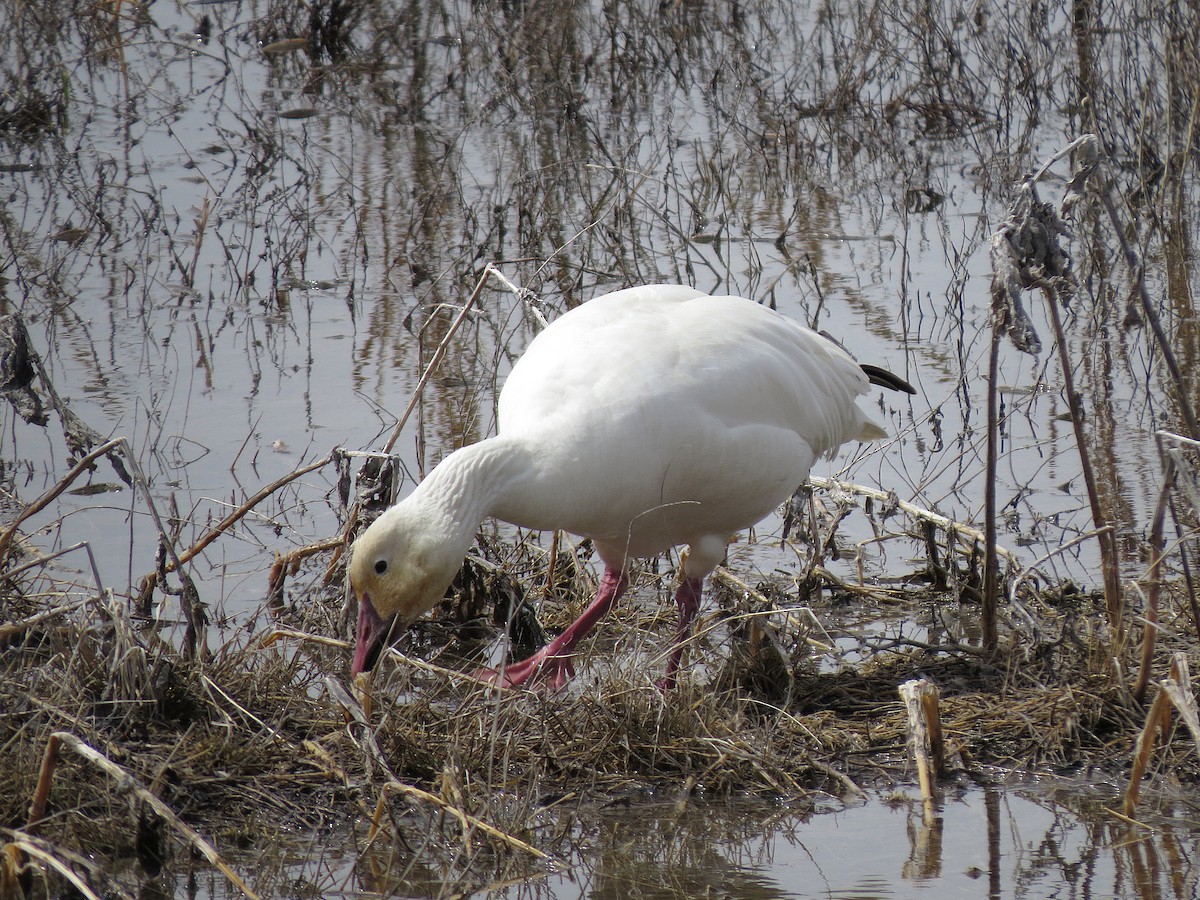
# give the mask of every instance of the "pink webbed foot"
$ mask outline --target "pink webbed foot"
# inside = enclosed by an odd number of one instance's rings
[[[585,611],[557,638],[527,659],[507,666],[500,670],[479,670],[474,676],[498,687],[546,687],[553,691],[561,690],[574,675],[573,656],[578,643],[612,607],[628,587],[628,578],[621,569],[606,567],[595,598]]]
[[[546,656],[540,651],[527,659],[508,665],[501,669],[480,669],[473,673],[474,677],[500,688],[543,688],[556,692],[562,689],[575,673],[571,656]]]

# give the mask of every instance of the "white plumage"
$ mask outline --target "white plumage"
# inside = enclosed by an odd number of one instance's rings
[[[536,337],[512,370],[500,395],[498,435],[452,453],[406,498],[381,515],[355,543],[348,572],[361,609],[352,673],[370,668],[390,632],[407,626],[442,599],[485,516],[537,530],[560,529],[591,538],[606,568],[596,599],[570,628],[532,658],[492,674],[495,683],[512,686],[537,680],[559,687],[573,674],[571,659],[578,642],[626,590],[630,560],[687,544],[679,592],[680,628],[662,685],[671,686],[704,579],[721,560],[731,535],[768,515],[804,481],[815,459],[854,439],[871,440],[886,434],[854,402],[869,390],[869,380],[912,393],[904,381],[872,367],[863,367],[832,341],[748,299],[707,295],[688,287],[663,285],[633,288],[598,297],[560,317]]]

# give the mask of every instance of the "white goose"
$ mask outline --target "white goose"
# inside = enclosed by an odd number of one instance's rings
[[[574,673],[572,659],[579,642],[626,592],[631,560],[687,544],[675,600],[680,614],[676,640],[660,687],[672,688],[706,577],[722,559],[733,532],[749,527],[778,507],[806,478],[814,461],[850,440],[873,440],[886,435],[855,402],[873,383],[914,394],[906,381],[875,367],[861,366],[833,341],[749,299],[709,295],[687,287],[662,285],[631,288],[600,296],[560,317],[537,336],[511,371],[499,398],[498,435],[449,454],[408,497],[387,510],[355,541],[348,574],[360,608],[351,674],[371,669],[386,643],[441,600],[487,515],[534,530],[560,529],[591,539],[605,567],[595,599],[569,628],[530,658],[484,674],[501,687],[540,683],[559,689]]]

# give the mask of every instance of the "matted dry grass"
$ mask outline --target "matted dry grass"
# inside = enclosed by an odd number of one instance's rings
[[[367,883],[451,872],[477,886],[546,870],[576,837],[559,813],[650,796],[673,798],[756,795],[791,806],[912,778],[899,684],[919,674],[941,685],[943,724],[956,777],[990,779],[1003,770],[1048,771],[1094,766],[1119,777],[1145,716],[1108,657],[1100,598],[1077,594],[1058,604],[1031,602],[1040,636],[1010,629],[1000,658],[988,661],[973,646],[857,635],[866,652],[856,664],[818,665],[794,607],[718,588],[691,654],[693,664],[676,693],[664,696],[652,684],[673,628],[665,598],[670,577],[644,573],[631,600],[586,649],[577,678],[564,693],[497,692],[463,674],[472,664],[455,660],[497,633],[491,623],[451,604],[386,658],[371,681],[347,684],[340,598],[331,594],[280,612],[277,619],[197,660],[185,658],[121,598],[17,593],[8,586],[0,685],[0,785],[10,876],[26,861],[26,886],[37,896],[56,892],[71,876],[96,894],[130,892],[160,873],[211,868],[206,849],[252,892],[287,893],[272,841],[357,820],[357,877]],[[549,629],[568,621],[589,586],[587,569],[578,566],[540,606]],[[929,608],[956,608],[968,619],[975,607],[915,586],[908,594],[892,592],[892,617],[920,618]],[[70,735],[100,760],[71,744],[60,746],[44,819],[29,819],[47,744],[54,733]],[[1181,738],[1163,756],[1175,779],[1197,775],[1195,755]],[[823,616],[836,614],[849,593],[825,575]],[[155,811],[150,794],[178,819]]]

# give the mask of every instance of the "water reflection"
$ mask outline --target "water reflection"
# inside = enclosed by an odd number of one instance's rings
[[[99,433],[128,435],[179,546],[187,546],[259,488],[336,446],[375,447],[391,427],[486,261],[540,294],[550,316],[613,286],[663,279],[747,294],[846,339],[854,351],[919,383],[916,402],[879,408],[897,440],[857,455],[846,474],[969,524],[980,518],[989,303],[987,241],[1019,176],[1086,128],[1101,132],[1139,240],[1153,294],[1163,297],[1185,368],[1200,359],[1195,313],[1193,122],[1196,59],[1188,4],[1111,3],[1027,5],[785,2],[422,2],[300,3],[283,0],[131,3],[0,3],[0,313],[20,311],[58,389]],[[817,815],[778,804],[644,804],[558,815],[569,873],[546,875],[514,863],[503,896],[906,896],[1192,896],[1195,832],[1190,819],[1142,833],[1107,816],[1103,791],[1030,785],[954,793],[931,819],[907,796]],[[1080,290],[1067,315],[1107,515],[1120,526],[1130,576],[1139,574],[1147,511],[1160,481],[1151,432],[1176,421],[1155,350],[1125,302],[1131,286],[1110,233],[1084,215],[1073,238]],[[1096,583],[1092,543],[1051,556],[1091,524],[1054,358],[1028,359],[1005,346],[1002,364],[1002,540],[1054,578]],[[424,394],[397,447],[414,479],[450,450],[493,430],[496,386],[536,329],[516,296],[490,288]],[[280,491],[191,564],[214,620],[242,625],[259,611],[272,553],[337,534],[342,520],[330,471]],[[26,525],[38,550],[91,541],[105,586],[120,594],[153,566],[160,535],[136,497],[65,493]],[[312,897],[362,886],[396,894],[488,893],[467,875],[468,848],[439,871],[405,847],[386,847],[355,875],[308,847],[300,866]],[[51,488],[72,463],[61,433],[28,425],[0,403],[0,482],[7,511]],[[801,564],[771,523],[737,549],[747,580],[794,574]],[[911,572],[913,554],[871,544],[871,575]],[[847,521],[848,543],[876,536],[861,515]]]
[[[1110,135],[1157,135],[1155,127],[1122,128],[1120,115],[1149,115],[1148,61],[1181,52],[1156,25],[1114,31],[1128,54],[1100,53],[1085,13],[1043,12],[1017,27],[1007,8],[980,7],[971,18],[897,7],[868,16],[811,3],[748,3],[726,8],[590,4],[372,3],[306,8],[283,0],[242,4],[161,2],[123,19],[104,6],[71,16],[68,0],[56,0],[61,29],[30,17],[28,4],[0,9],[13,101],[0,136],[9,208],[24,211],[5,233],[3,307],[23,310],[55,376],[93,427],[133,438],[152,482],[192,523],[220,516],[255,487],[335,445],[371,447],[409,397],[426,362],[485,261],[547,299],[551,314],[616,285],[666,279],[748,294],[851,341],[854,351],[903,373],[922,389],[915,404],[881,409],[899,440],[855,462],[849,474],[969,523],[979,516],[988,238],[1011,184],[1046,146],[1055,147],[1080,129],[1071,85],[1082,84]],[[1128,323],[1107,259],[1106,236],[1083,222],[1078,256],[1089,319],[1073,322],[1072,355],[1079,360],[1107,513],[1121,525],[1133,575],[1140,568],[1137,543],[1159,477],[1148,432],[1169,415],[1153,385],[1155,364]],[[1000,370],[1007,394],[1002,468],[1005,541],[1043,553],[1088,528],[1088,511],[1050,360],[1028,360],[1006,347]],[[493,427],[495,388],[534,330],[511,295],[493,291],[459,337],[398,445],[414,473]],[[105,579],[127,581],[131,554],[143,570],[157,539],[142,510],[112,514],[84,536],[70,517],[84,503],[66,497],[45,515],[64,544],[83,537],[104,544]],[[239,538],[259,553],[278,548],[277,526],[297,545],[337,530],[319,486],[248,523]],[[194,575],[243,610],[260,596],[249,555],[228,547]],[[1163,264],[1147,271],[1185,323],[1193,278],[1184,230]],[[18,458],[39,490],[63,470],[61,440],[17,427]],[[1046,562],[1048,573],[1092,581],[1094,554],[1090,542]],[[1125,159],[1168,158],[1171,152],[1129,147]],[[1179,209],[1195,202],[1187,181],[1172,196]],[[856,40],[879,41],[878,54],[859,55]],[[1072,35],[1076,54],[1059,52]]]
[[[327,874],[310,882],[318,892],[367,890],[380,896],[504,897],[516,900],[560,900],[634,897],[689,900],[699,897],[876,900],[910,897],[1046,898],[1192,898],[1200,887],[1200,874],[1192,863],[1200,844],[1191,809],[1177,801],[1161,802],[1143,826],[1124,822],[1109,812],[1118,793],[1107,785],[1052,779],[953,788],[937,806],[926,811],[915,791],[872,792],[860,802],[846,806],[828,796],[797,805],[747,799],[666,801],[645,798],[558,812],[544,819],[540,836],[559,835],[558,871],[539,870],[522,860],[500,860],[493,879],[470,878],[451,861],[440,868],[416,863],[409,850],[377,844],[355,863],[351,846],[324,861]],[[289,877],[301,883],[313,859],[294,861]]]
[[[614,822],[599,820],[594,857],[578,861],[588,876],[549,880],[547,897],[800,897],[867,898],[987,896],[991,898],[1114,897],[1193,897],[1198,875],[1189,862],[1197,850],[1197,835],[1162,820],[1157,828],[1129,826],[1104,809],[1116,797],[1086,785],[1033,783],[984,788],[964,788],[928,813],[915,795],[874,795],[860,806],[819,814],[739,809],[735,805],[696,803],[667,814],[651,809],[634,809]]]

